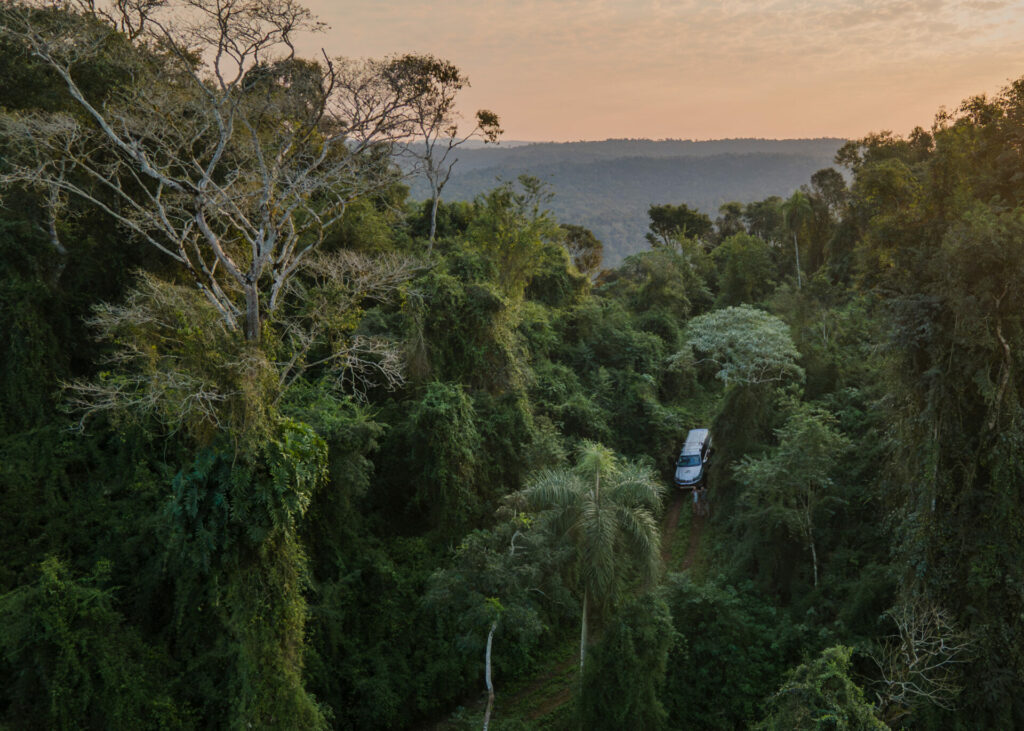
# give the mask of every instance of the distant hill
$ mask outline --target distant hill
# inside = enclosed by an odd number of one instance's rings
[[[549,183],[555,195],[551,208],[560,221],[588,226],[605,244],[605,264],[614,265],[626,256],[646,248],[647,208],[653,203],[688,203],[714,218],[721,203],[734,200],[748,202],[774,195],[787,196],[818,170],[831,165],[835,152],[846,140],[833,138],[785,140],[738,139],[705,141],[677,140],[612,140],[593,142],[517,144],[511,147],[489,146],[461,150],[451,180],[444,191],[444,200],[467,200],[521,174],[531,174]],[[414,198],[428,198],[428,188],[420,181],[412,185]]]

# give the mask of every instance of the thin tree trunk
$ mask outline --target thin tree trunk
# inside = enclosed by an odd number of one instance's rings
[[[580,648],[580,682],[582,688],[585,656],[588,630],[588,591],[585,587],[584,594],[582,612]],[[600,469],[597,469],[595,475],[595,486],[594,493],[595,501],[600,511]]]
[[[486,646],[485,661],[485,682],[488,693],[488,700],[483,723],[483,731],[487,731],[488,729],[495,696],[492,683],[491,666],[492,644],[494,635],[499,621],[495,620],[492,624],[489,632]]]
[[[808,534],[808,539],[810,550],[812,555],[813,573],[814,588],[818,588],[818,559],[816,551],[816,547],[813,533],[809,531]]]
[[[818,586],[818,560],[815,541],[813,533],[813,524],[811,498],[810,494],[808,494],[802,507],[803,511],[803,524],[802,528],[810,550],[812,555],[813,577],[813,584],[816,589]]]
[[[798,290],[802,289],[801,288],[801,279],[800,260],[797,236],[796,232],[794,230],[793,236],[795,252],[795,258],[796,270],[798,285]]]
[[[818,584],[818,560],[814,541],[811,539],[810,546],[812,555],[813,569],[813,575],[814,587],[817,588]]]
[[[439,191],[434,195],[432,203],[430,228],[428,249],[428,253],[432,253],[432,247],[435,239],[436,231],[437,214],[439,206],[440,193]]]
[[[57,263],[51,277],[53,285],[57,285],[67,264],[67,259],[68,251],[61,243],[57,229],[55,193],[51,193],[51,201],[48,211],[48,231],[51,243],[58,255]]]
[[[588,593],[586,589],[584,593],[582,613],[580,649],[580,682],[582,685],[586,648],[588,626],[587,622],[588,606]]]
[[[255,343],[259,342],[261,333],[261,329],[259,305],[259,292],[257,283],[253,281],[246,284],[245,288],[246,306],[246,327],[245,332],[247,341]]]

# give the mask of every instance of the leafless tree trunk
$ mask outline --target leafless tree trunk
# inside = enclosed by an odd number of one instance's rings
[[[498,619],[492,623],[487,640],[485,658],[485,682],[488,693],[488,699],[483,722],[483,731],[487,731],[489,724],[495,696],[492,682],[491,667],[491,655],[493,638],[498,625]]]

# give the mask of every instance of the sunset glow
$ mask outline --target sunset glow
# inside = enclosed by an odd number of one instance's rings
[[[323,46],[330,55],[375,56],[413,51],[433,53],[456,62],[473,81],[462,100],[467,111],[486,106],[500,112],[507,139],[572,140],[618,137],[682,138],[859,136],[882,128],[904,133],[916,125],[928,126],[940,106],[954,107],[967,95],[995,91],[1024,72],[1024,3],[995,0],[921,0],[842,2],[835,0],[710,1],[706,0],[493,0],[487,3],[451,0],[429,4],[404,0],[354,0],[340,4],[320,0],[311,7],[331,28],[326,34],[305,40],[306,53]]]

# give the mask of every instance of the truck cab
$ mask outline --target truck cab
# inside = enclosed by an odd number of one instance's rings
[[[712,440],[709,430],[704,428],[690,430],[677,460],[674,481],[676,486],[682,488],[696,488],[702,485],[706,478],[707,464],[710,457]]]

